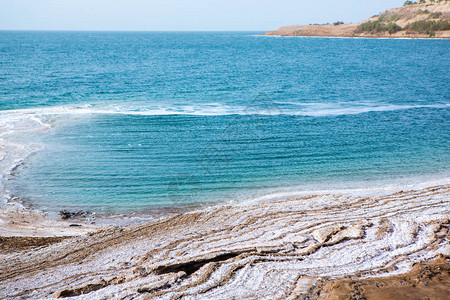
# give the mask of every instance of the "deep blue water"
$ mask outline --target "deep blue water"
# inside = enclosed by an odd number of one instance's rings
[[[279,191],[369,186],[404,180],[424,180],[448,175],[450,156],[450,54],[450,40],[434,40],[291,38],[262,37],[249,33],[122,33],[74,32],[0,32],[0,110],[35,118],[52,127],[47,130],[23,134],[18,131],[11,139],[27,144],[42,145],[43,149],[26,158],[23,165],[10,181],[8,189],[43,210],[80,209],[112,213],[245,199]],[[10,113],[3,112],[4,123],[9,124]]]

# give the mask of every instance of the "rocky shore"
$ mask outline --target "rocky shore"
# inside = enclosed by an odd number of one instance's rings
[[[80,299],[146,299],[150,298],[167,299],[239,299],[246,298],[273,299],[347,299],[351,296],[368,299],[417,299],[422,296],[432,299],[442,299],[449,291],[450,220],[450,185],[437,186],[375,195],[341,194],[318,194],[283,200],[225,206],[205,210],[177,214],[135,226],[96,228],[85,226],[73,227],[64,220],[57,228],[66,228],[56,237],[50,230],[46,237],[41,228],[39,235],[25,234],[20,237],[16,234],[0,240],[0,298],[16,299],[31,298],[76,297]],[[4,221],[2,229],[11,224]],[[47,224],[54,229],[56,224]]]

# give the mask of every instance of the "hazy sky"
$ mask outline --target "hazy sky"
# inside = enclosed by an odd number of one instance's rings
[[[37,30],[148,30],[152,31],[169,30],[250,30],[263,31],[277,28],[284,25],[335,22],[339,20],[347,22],[357,22],[392,7],[401,6],[405,0],[274,0],[99,0],[0,0],[0,29]]]

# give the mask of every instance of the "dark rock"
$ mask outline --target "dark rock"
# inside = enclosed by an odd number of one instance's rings
[[[59,212],[59,216],[60,215],[62,219],[66,220],[67,219],[78,217],[85,217],[91,214],[90,212],[82,211],[74,212],[70,212],[66,210],[63,210]]]

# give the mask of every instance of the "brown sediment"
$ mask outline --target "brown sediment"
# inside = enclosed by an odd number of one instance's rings
[[[338,26],[330,25],[300,25],[284,26],[274,31],[269,31],[264,35],[273,36],[293,36],[316,37],[353,37],[357,28],[359,24],[343,24]]]
[[[387,234],[391,233],[393,230],[393,224],[386,218],[382,218],[380,221],[380,225],[377,229],[376,236],[377,234],[377,238],[381,239]]]
[[[38,248],[0,256],[0,298],[26,298],[75,297],[86,295],[92,299],[113,297],[138,299],[159,298],[197,298],[201,299],[252,298],[266,299],[283,298],[298,299],[331,296],[347,293],[369,297],[378,282],[381,287],[389,277],[375,278],[409,271],[412,264],[428,261],[450,251],[449,246],[450,185],[434,187],[377,196],[365,196],[324,194],[236,206],[225,206],[207,210],[174,215],[139,225],[123,227],[109,227]],[[430,274],[430,288],[438,279],[445,283],[445,274],[438,275],[437,270],[448,271],[437,264]]]
[[[0,253],[9,253],[16,252],[24,250],[28,250],[46,246],[53,244],[58,243],[70,237],[4,237],[0,236]]]
[[[435,260],[423,263],[418,263],[414,265],[411,271],[401,275],[378,278],[356,279],[325,280],[318,284],[311,291],[311,298],[320,299],[338,300],[343,299],[364,299],[368,300],[395,299],[419,299],[444,300],[449,298],[450,286],[450,256],[442,256]]]

